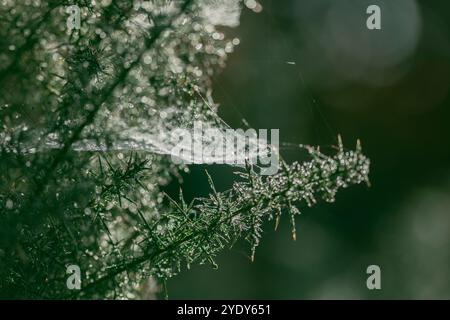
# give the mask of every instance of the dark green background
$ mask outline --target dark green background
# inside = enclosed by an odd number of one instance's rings
[[[450,76],[450,5],[448,1],[278,0],[262,2],[264,9],[259,15],[244,9],[240,27],[226,32],[241,39],[241,44],[231,56],[226,69],[215,81],[215,98],[221,105],[221,116],[235,128],[242,127],[241,119],[245,117],[253,128],[280,128],[281,142],[333,145],[339,132],[349,148],[353,147],[357,137],[362,140],[365,153],[372,159],[371,188],[357,186],[340,193],[335,204],[323,204],[307,210],[297,219],[298,237],[296,242],[292,241],[288,221],[283,219],[280,230],[274,232],[273,224],[266,224],[265,233],[254,263],[249,260],[247,247],[243,243],[219,256],[219,271],[207,266],[198,266],[168,282],[169,295],[172,299],[185,298],[311,299],[316,298],[450,298],[450,141],[450,119],[449,98]],[[203,167],[193,167],[184,184],[184,191],[189,196],[208,193]],[[369,31],[366,27],[366,9],[369,4],[378,4],[382,9],[382,31]],[[382,291],[369,291],[366,287],[366,267],[372,264],[380,265],[382,273]],[[215,180],[223,190],[230,185],[232,178],[229,168],[211,167]],[[281,152],[289,160],[302,159],[303,153],[286,143]]]

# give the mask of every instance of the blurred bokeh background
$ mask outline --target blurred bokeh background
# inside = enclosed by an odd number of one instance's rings
[[[273,224],[268,223],[255,262],[251,263],[244,242],[219,256],[219,270],[214,270],[209,266],[198,266],[168,282],[170,298],[277,299],[347,299],[450,298],[450,41],[450,1],[388,0],[261,0],[263,9],[259,14],[244,9],[240,27],[226,33],[240,38],[241,44],[230,57],[227,67],[215,80],[215,98],[221,105],[221,115],[234,128],[243,128],[242,118],[255,128],[280,128],[283,156],[289,160],[301,159],[304,154],[292,145],[302,143],[326,146],[335,143],[337,134],[341,134],[348,147],[353,147],[357,138],[362,139],[364,151],[372,159],[371,188],[363,186],[353,187],[339,194],[335,204],[324,204],[305,210],[297,220],[298,234],[297,241],[292,241],[288,221],[283,219],[279,230],[275,233]],[[183,190],[188,197],[209,193],[203,167],[192,167],[191,173],[186,175]],[[369,31],[366,27],[366,8],[372,4],[380,5],[382,12],[382,30]],[[382,290],[369,291],[366,286],[366,268],[371,264],[380,265]],[[229,187],[233,179],[230,168],[209,167],[221,189]]]

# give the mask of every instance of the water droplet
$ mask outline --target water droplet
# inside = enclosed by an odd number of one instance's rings
[[[11,199],[7,199],[6,204],[6,208],[11,210],[12,208],[13,210],[14,204],[14,203]]]

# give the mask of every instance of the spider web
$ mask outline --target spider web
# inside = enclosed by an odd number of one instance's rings
[[[195,89],[196,98],[204,107],[203,112],[178,106],[164,105],[154,108],[146,106],[148,110],[154,113],[137,116],[134,112],[137,99],[131,94],[124,94],[116,100],[121,112],[113,112],[109,110],[101,110],[95,120],[93,128],[84,130],[81,139],[72,144],[72,150],[79,152],[142,151],[175,157],[185,163],[207,164],[216,163],[221,163],[229,165],[241,165],[250,159],[256,159],[262,150],[267,151],[269,147],[273,152],[279,153],[276,146],[268,146],[266,141],[254,136],[249,136],[239,131],[230,131],[231,127],[218,116],[216,105],[212,99],[210,90],[205,94]],[[238,27],[242,8],[242,0],[206,0],[200,4],[199,16],[206,28],[214,28],[218,26],[231,27]],[[21,148],[24,153],[44,152],[53,149],[59,149],[63,146],[57,134],[51,134],[39,141],[29,142]],[[177,1],[155,0],[153,1],[136,1],[135,7],[154,12],[158,8],[157,15],[172,15],[178,5]],[[219,148],[215,150],[214,157],[205,157],[204,150],[217,144],[218,138],[227,137],[235,141],[246,141],[245,150],[234,149],[235,153],[233,157],[226,153],[226,148]],[[180,69],[185,69],[177,55],[176,49],[169,47],[160,49],[167,55],[155,64],[166,62],[168,71],[176,72]],[[127,24],[129,33],[133,36],[139,37],[144,29],[149,27],[151,23],[145,15],[134,15]],[[126,89],[133,93],[133,86],[146,89],[150,87],[149,83],[145,80],[148,76],[148,72],[140,66],[134,77],[138,80],[138,84],[129,84]],[[179,141],[174,139],[174,131],[181,129],[192,134],[192,143],[184,143],[180,145]],[[147,104],[152,99],[150,93],[139,98]],[[199,123],[202,128],[201,133],[195,130]],[[183,153],[173,152],[182,147]],[[41,134],[33,133],[34,137],[41,137]],[[101,85],[100,79],[97,85]]]

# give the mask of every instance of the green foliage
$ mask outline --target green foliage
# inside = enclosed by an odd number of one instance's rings
[[[164,281],[194,263],[209,263],[215,266],[214,257],[242,237],[249,242],[253,258],[260,240],[264,221],[279,218],[284,212],[290,216],[295,239],[295,217],[300,207],[313,205],[319,197],[332,202],[338,189],[368,181],[369,162],[358,146],[356,151],[345,151],[340,142],[335,155],[326,155],[311,147],[307,147],[311,159],[304,163],[283,164],[283,168],[277,175],[266,177],[259,176],[251,166],[237,173],[237,182],[227,192],[217,192],[210,176],[211,196],[186,203],[181,192],[179,200],[173,200],[160,190],[185,167],[174,165],[162,150],[167,141],[157,133],[201,119],[214,124],[220,123],[211,96],[211,77],[224,66],[227,54],[233,52],[234,44],[216,29],[218,25],[232,26],[239,15],[240,1],[175,1],[168,5],[162,2],[111,0],[95,4],[83,1],[50,1],[28,5],[6,0],[0,9],[0,224],[0,298],[148,298],[149,278]],[[80,30],[67,31],[65,6],[75,3],[81,6],[83,23]],[[82,290],[72,291],[66,287],[66,266],[78,264],[82,271]],[[218,10],[213,5],[221,7],[213,22],[205,11]],[[150,137],[144,143],[141,137]]]

